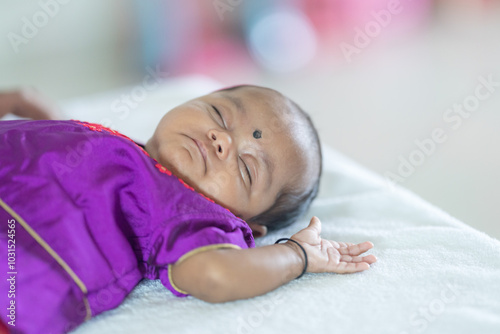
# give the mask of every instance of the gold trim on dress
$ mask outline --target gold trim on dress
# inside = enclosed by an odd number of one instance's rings
[[[228,248],[241,249],[241,247],[233,244],[227,243],[223,243],[219,244],[213,244],[196,248],[186,253],[178,259],[176,263],[174,264],[178,264],[185,260],[189,257],[198,253],[209,250],[224,248]],[[171,269],[172,264],[168,264],[168,276],[171,286],[177,291],[184,294],[190,294],[187,292],[182,290],[175,285],[172,278]]]
[[[92,314],[89,303],[87,297],[88,292],[86,286],[76,274],[69,266],[48,244],[36,231],[32,229],[26,221],[20,216],[7,204],[0,198],[0,206],[8,213],[19,222],[24,229],[55,259],[61,266],[70,276],[80,289],[83,294],[83,299],[85,306],[86,310],[86,314],[85,321],[89,320],[92,316]]]

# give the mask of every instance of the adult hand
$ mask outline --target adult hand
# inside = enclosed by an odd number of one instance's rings
[[[321,239],[321,221],[316,217],[312,217],[309,226],[290,237],[301,244],[306,252],[308,259],[308,265],[307,272],[316,273],[330,272],[337,273],[352,273],[362,271],[369,269],[371,264],[377,261],[375,255],[359,256],[373,247],[372,243],[368,241],[358,244],[339,242],[331,240]],[[289,245],[295,247],[299,254],[303,257],[303,253],[295,243],[288,241]]]
[[[53,120],[60,118],[58,117],[61,113],[55,104],[44,97],[35,90],[31,88],[24,88],[24,89],[5,92],[0,92],[0,117],[2,117],[9,113],[11,113],[21,117],[30,118],[36,120],[46,119]]]

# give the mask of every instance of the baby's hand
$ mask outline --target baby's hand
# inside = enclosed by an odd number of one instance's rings
[[[49,101],[35,90],[30,88],[25,88],[25,89],[6,92],[0,92],[0,118],[9,113],[11,113],[21,117],[30,118],[37,120],[40,119],[57,119],[60,113],[57,107],[53,103]]]
[[[366,270],[370,268],[370,264],[377,261],[376,257],[372,255],[361,257],[360,255],[373,247],[372,243],[367,241],[359,244],[346,243],[329,240],[321,239],[320,235],[321,231],[321,222],[317,217],[313,217],[310,222],[309,226],[294,234],[291,238],[300,243],[304,248],[307,254],[308,260],[308,265],[307,272],[316,273],[330,272],[337,273],[352,273]],[[299,253],[303,256],[302,252],[296,244],[290,242],[291,245],[295,245]]]

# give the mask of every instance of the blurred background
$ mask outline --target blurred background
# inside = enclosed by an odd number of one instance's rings
[[[181,1],[163,0],[71,0],[10,1],[0,0],[0,89],[32,86],[59,102],[141,83],[145,76],[153,71],[167,79],[190,75],[205,75],[227,86],[243,83],[269,86],[292,98],[310,113],[324,142],[393,182],[407,188],[466,223],[500,239],[500,176],[500,1],[484,0],[188,0]]]

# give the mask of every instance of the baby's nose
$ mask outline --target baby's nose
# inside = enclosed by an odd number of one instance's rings
[[[220,132],[212,129],[209,133],[209,137],[212,142],[212,146],[214,147],[216,155],[222,160],[226,160],[230,153],[232,142],[230,135],[224,132]]]

